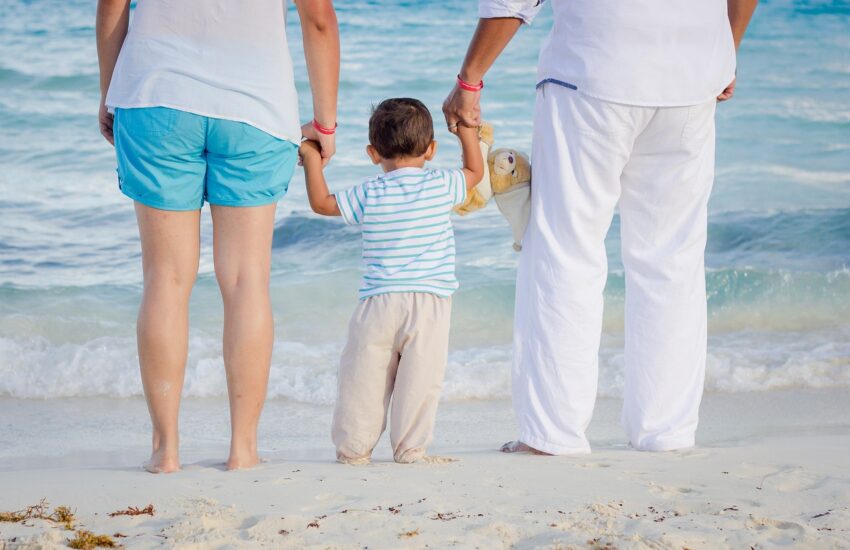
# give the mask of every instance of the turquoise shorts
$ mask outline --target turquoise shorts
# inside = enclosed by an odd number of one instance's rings
[[[286,192],[297,162],[298,148],[294,143],[274,137],[246,123],[207,117],[165,107],[115,109],[114,136],[118,165],[119,188],[125,195],[145,205],[158,209],[183,211],[201,209],[205,200],[213,205],[246,207],[270,204],[280,199]]]

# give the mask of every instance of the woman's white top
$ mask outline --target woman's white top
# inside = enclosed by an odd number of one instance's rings
[[[714,99],[735,78],[736,54],[725,0],[551,0],[554,12],[554,25],[541,51],[538,66],[538,83],[553,82],[602,100],[638,106],[676,106],[693,105]],[[515,17],[529,24],[546,0],[479,0],[479,13],[482,18]]]
[[[286,0],[253,0],[246,2],[231,0],[139,0],[134,11],[128,34],[121,49],[105,101],[109,109],[160,106],[173,108],[209,117],[245,122],[276,137],[298,143],[301,137],[297,96],[286,32]]]

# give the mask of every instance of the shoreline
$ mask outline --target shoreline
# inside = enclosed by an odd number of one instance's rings
[[[188,548],[231,547],[351,548],[448,546],[494,548],[675,548],[772,546],[838,548],[850,546],[850,475],[844,458],[850,451],[850,387],[840,389],[705,395],[697,448],[673,453],[641,453],[628,448],[618,424],[620,400],[600,399],[589,434],[595,452],[577,457],[514,456],[497,453],[498,446],[514,435],[513,414],[507,401],[451,401],[442,403],[431,453],[460,459],[444,465],[394,465],[386,438],[382,438],[371,466],[336,465],[327,432],[331,408],[274,400],[267,405],[261,429],[262,454],[270,461],[249,471],[225,472],[221,467],[227,448],[226,400],[186,399],[182,414],[184,471],[168,475],[147,475],[138,466],[146,458],[147,418],[142,399],[78,399],[39,401],[0,398],[4,430],[23,441],[0,444],[0,511],[14,511],[47,498],[51,506],[67,505],[76,512],[78,527],[100,534],[123,534],[116,542],[129,547],[143,548],[165,544]],[[72,533],[41,519],[26,523],[0,523],[0,548],[61,548]],[[153,504],[155,515],[108,517],[110,512]]]

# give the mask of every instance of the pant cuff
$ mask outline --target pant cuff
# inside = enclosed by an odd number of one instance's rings
[[[400,463],[412,463],[417,461],[421,459],[425,454],[425,450],[420,448],[406,450],[400,453],[395,453],[394,458],[395,462]]]
[[[351,456],[345,455],[337,451],[337,461],[340,463],[353,465],[364,464],[369,464],[371,461],[371,455]]]
[[[547,441],[541,438],[520,434],[518,440],[537,450],[551,454],[560,456],[569,455],[587,454],[591,452],[589,444],[585,442],[585,444],[577,446],[573,445],[563,445]]]
[[[683,438],[668,440],[661,440],[651,439],[640,444],[630,443],[633,448],[639,451],[656,452],[665,452],[689,449],[695,446],[695,441],[693,437],[689,438]]]

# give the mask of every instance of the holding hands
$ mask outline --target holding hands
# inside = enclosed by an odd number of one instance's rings
[[[470,127],[478,127],[481,123],[480,98],[483,87],[483,80],[477,84],[466,83],[459,75],[456,84],[443,104],[443,111],[450,133],[457,134],[458,124]]]
[[[314,120],[311,122],[303,125],[301,129],[303,138],[312,142],[309,148],[318,150],[321,161],[322,168],[326,167],[332,157],[335,153],[335,133],[336,127],[328,128],[322,126]],[[305,147],[303,143],[300,152],[303,160]]]

